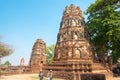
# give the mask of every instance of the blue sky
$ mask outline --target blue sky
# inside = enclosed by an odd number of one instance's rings
[[[2,63],[3,63],[7,60],[9,60],[12,64],[13,65],[19,65],[20,63],[21,58],[24,57],[25,61],[25,64],[28,65],[30,56],[32,51],[32,48],[34,43],[38,38],[42,38],[46,43],[46,46],[56,43],[57,38],[57,34],[59,30],[61,18],[62,18],[63,11],[65,8],[65,7],[70,5],[71,4],[75,4],[75,5],[80,7],[82,11],[85,11],[89,5],[95,1],[96,0],[0,0],[0,36],[2,36],[2,38],[0,38],[0,42],[1,41],[12,46],[14,50],[14,52],[12,55],[2,58]],[[83,16],[86,18],[86,17],[84,14]]]

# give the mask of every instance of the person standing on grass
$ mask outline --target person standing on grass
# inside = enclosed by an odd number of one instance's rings
[[[39,73],[39,80],[43,80],[43,74],[41,70]]]

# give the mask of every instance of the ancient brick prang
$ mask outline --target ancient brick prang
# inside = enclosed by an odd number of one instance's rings
[[[89,39],[89,35],[85,25],[84,18],[83,19],[81,11],[79,7],[75,7],[73,4],[68,7],[66,7],[64,12],[63,15],[59,31],[57,38],[57,41],[55,49],[55,57],[53,58],[58,59],[62,59],[60,58],[68,59],[70,58],[75,59],[73,58],[82,59],[92,59],[93,57],[92,51],[89,41],[90,43]]]
[[[55,52],[54,59],[52,63],[53,64],[46,65],[45,64],[43,68],[44,70],[44,74],[45,74],[49,71],[47,70],[52,70],[53,72],[53,77],[62,78],[64,78],[66,80],[81,80],[80,74],[95,72],[97,71],[95,70],[105,70],[105,69],[102,65],[98,63],[94,63],[94,58],[93,49],[90,42],[90,39],[88,31],[84,21],[84,18],[82,17],[82,13],[79,7],[77,7],[72,4],[70,6],[65,8],[60,26],[59,32],[57,36],[57,40],[55,48]]]
[[[46,63],[46,46],[45,42],[41,39],[37,39],[37,40],[34,44],[32,50],[32,52],[30,60],[29,65],[31,68],[31,69],[35,68],[39,68],[41,69],[42,69],[42,65]],[[38,73],[39,71],[39,69],[38,69]],[[34,70],[33,71],[34,73]]]

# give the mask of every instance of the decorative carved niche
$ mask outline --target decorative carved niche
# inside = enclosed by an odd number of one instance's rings
[[[81,31],[79,34],[79,38],[81,39],[84,38],[84,35]]]
[[[80,58],[81,54],[80,56],[80,50],[76,49],[75,48],[75,53],[73,54],[75,54],[74,58]]]
[[[72,58],[72,50],[69,50],[68,53],[68,58]]]
[[[73,19],[72,18],[71,26],[76,26],[77,24],[75,20]]]
[[[59,59],[60,59],[60,55],[61,56],[59,51],[57,57]]]
[[[78,38],[78,37],[77,33],[74,33],[74,39],[77,40]]]

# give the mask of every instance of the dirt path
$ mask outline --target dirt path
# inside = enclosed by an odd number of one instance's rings
[[[4,76],[0,76],[0,80],[39,80],[38,75],[39,74],[17,74],[19,75],[14,75]],[[50,80],[47,78],[45,76],[43,80]],[[53,79],[54,80],[64,80],[62,79],[55,79],[57,78]]]
[[[19,74],[17,75],[4,76],[0,76],[0,80],[40,80],[38,78],[38,74]],[[120,77],[113,77],[110,75],[106,77],[106,80],[120,80]],[[55,80],[63,80],[61,79],[52,79]],[[44,80],[49,80],[45,78],[44,78]]]
[[[35,78],[33,77],[38,75],[36,74],[18,74],[20,75],[16,75],[6,76],[0,76],[0,80],[35,80],[38,78],[36,77],[36,79],[33,79]]]

